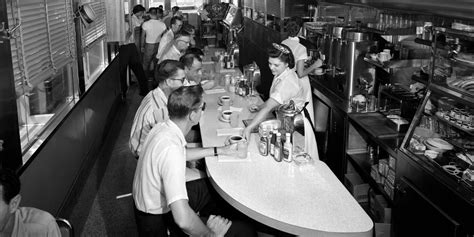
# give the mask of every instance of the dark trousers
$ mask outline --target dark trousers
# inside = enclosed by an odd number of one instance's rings
[[[128,88],[126,79],[127,77],[127,67],[128,65],[137,78],[139,86],[140,95],[144,96],[149,92],[148,85],[148,80],[142,66],[139,53],[137,49],[135,44],[131,43],[132,44],[128,44],[120,46],[119,53],[120,73],[120,77],[122,96],[125,97]]]
[[[244,222],[234,219],[235,215],[231,214],[228,208],[223,200],[216,196],[217,195],[210,187],[209,179],[200,179],[186,183],[190,207],[200,216],[202,221],[206,224],[209,215],[220,215],[230,219],[232,224],[225,236],[233,236],[252,237],[256,236],[256,232],[252,226]],[[172,236],[187,236],[176,224],[173,219],[171,211],[165,214],[157,215],[145,213],[140,211],[135,208],[135,217],[139,234],[140,237],[145,236],[167,236],[166,231],[168,228]]]

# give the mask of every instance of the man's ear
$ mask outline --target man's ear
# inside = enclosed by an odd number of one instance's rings
[[[189,117],[190,121],[194,122],[193,123],[197,121],[198,117],[198,113],[195,111],[191,111],[191,114],[190,112]]]
[[[22,195],[18,194],[16,196],[11,199],[9,205],[9,209],[10,213],[14,213],[18,208],[21,201],[21,196]]]

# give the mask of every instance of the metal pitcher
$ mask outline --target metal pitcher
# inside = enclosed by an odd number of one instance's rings
[[[287,132],[291,134],[296,130],[300,130],[298,129],[304,127],[303,120],[301,113],[302,110],[298,110],[295,105],[293,101],[291,100],[288,104],[284,104],[280,105],[276,111],[277,118],[281,123],[281,128],[284,132],[285,133]]]

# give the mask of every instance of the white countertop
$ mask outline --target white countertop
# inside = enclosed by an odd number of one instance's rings
[[[324,162],[316,161],[311,165],[298,166],[294,163],[277,162],[270,156],[264,157],[259,154],[256,143],[257,134],[253,134],[249,143],[249,161],[225,162],[219,162],[216,157],[207,157],[206,161],[208,174],[213,185],[219,194],[234,207],[255,220],[272,227],[292,234],[304,236],[372,236],[373,222]],[[233,102],[232,107],[242,107],[239,120],[250,118],[256,116],[248,111],[249,100],[231,93],[221,93],[217,94],[204,94],[204,100],[207,104],[205,112],[201,118],[200,124],[203,147],[222,146],[227,136],[217,136],[217,128],[231,128],[229,123],[220,122],[217,117],[221,114],[218,110],[217,97],[224,95],[231,95]],[[238,127],[244,127],[242,120]]]

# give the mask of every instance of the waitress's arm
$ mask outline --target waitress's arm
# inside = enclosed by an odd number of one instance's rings
[[[267,115],[280,105],[281,104],[274,99],[270,97],[263,105],[260,110],[250,124],[243,130],[243,135],[244,137],[248,142],[250,138],[250,133],[252,129],[260,124],[267,116]]]
[[[312,64],[312,65],[305,69],[304,66],[304,60],[301,60],[297,61],[296,66],[296,72],[299,78],[301,78],[308,75],[310,73],[316,69],[322,66],[322,61],[319,59]]]

